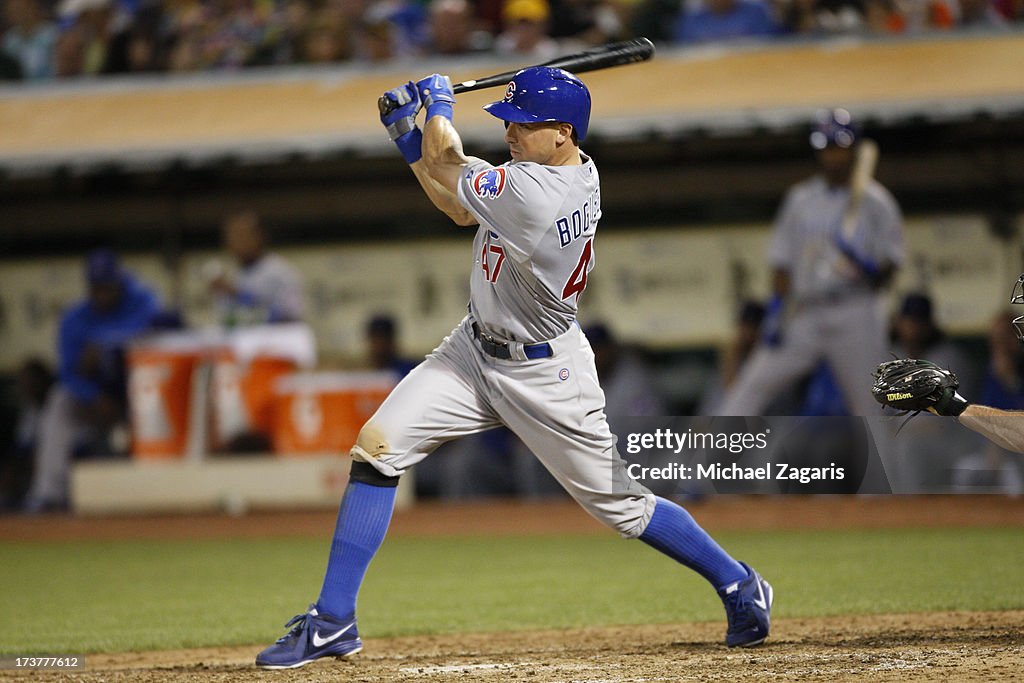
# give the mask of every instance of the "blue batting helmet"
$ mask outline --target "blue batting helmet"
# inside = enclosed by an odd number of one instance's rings
[[[860,136],[859,128],[854,122],[849,112],[844,109],[839,108],[830,110],[823,110],[818,113],[815,124],[810,135],[810,145],[818,151],[828,146],[835,146],[843,148],[848,148],[854,145]]]
[[[506,122],[519,123],[548,122],[566,122],[572,124],[578,140],[582,141],[587,133],[591,107],[591,98],[588,89],[577,77],[562,69],[538,66],[523,69],[516,73],[508,85],[503,100],[483,106],[490,114]]]

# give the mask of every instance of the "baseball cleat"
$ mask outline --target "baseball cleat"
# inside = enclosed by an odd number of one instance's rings
[[[323,657],[335,657],[346,658],[361,652],[363,645],[358,635],[355,617],[340,620],[329,615],[319,613],[314,603],[305,614],[296,615],[284,627],[291,629],[273,644],[258,654],[256,658],[256,666],[266,669],[286,669],[297,668]]]
[[[768,636],[770,628],[770,612],[773,600],[773,590],[770,584],[746,564],[740,563],[748,572],[748,577],[719,590],[719,594],[724,604],[727,616],[728,624],[726,643],[729,647],[752,647],[763,643]]]

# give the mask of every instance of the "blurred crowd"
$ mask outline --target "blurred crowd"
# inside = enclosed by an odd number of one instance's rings
[[[668,44],[691,45],[732,40],[844,34],[888,35],[957,30],[1005,30],[1024,20],[1024,0],[5,0],[0,18],[0,80],[44,81],[55,78],[131,73],[220,71],[281,64],[377,63],[389,60],[490,52],[544,61],[564,52],[640,35]]]

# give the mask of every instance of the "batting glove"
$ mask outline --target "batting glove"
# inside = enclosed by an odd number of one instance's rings
[[[434,116],[442,116],[452,121],[453,111],[454,95],[449,77],[438,74],[433,74],[415,83],[420,97],[427,112],[427,121]]]
[[[408,164],[414,163],[422,157],[421,148],[422,134],[416,123],[415,118],[421,106],[421,102],[416,84],[410,81],[406,84],[388,91],[383,96],[393,102],[396,106],[388,113],[380,116],[382,122],[385,126],[391,139],[396,145]]]

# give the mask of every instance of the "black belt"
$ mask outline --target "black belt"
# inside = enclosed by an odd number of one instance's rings
[[[498,341],[481,331],[479,325],[474,321],[472,328],[474,336],[478,341],[483,351],[489,355],[499,359],[510,360],[512,356],[508,343]],[[523,352],[527,359],[534,359],[545,358],[553,356],[553,352],[549,343],[523,344]]]

